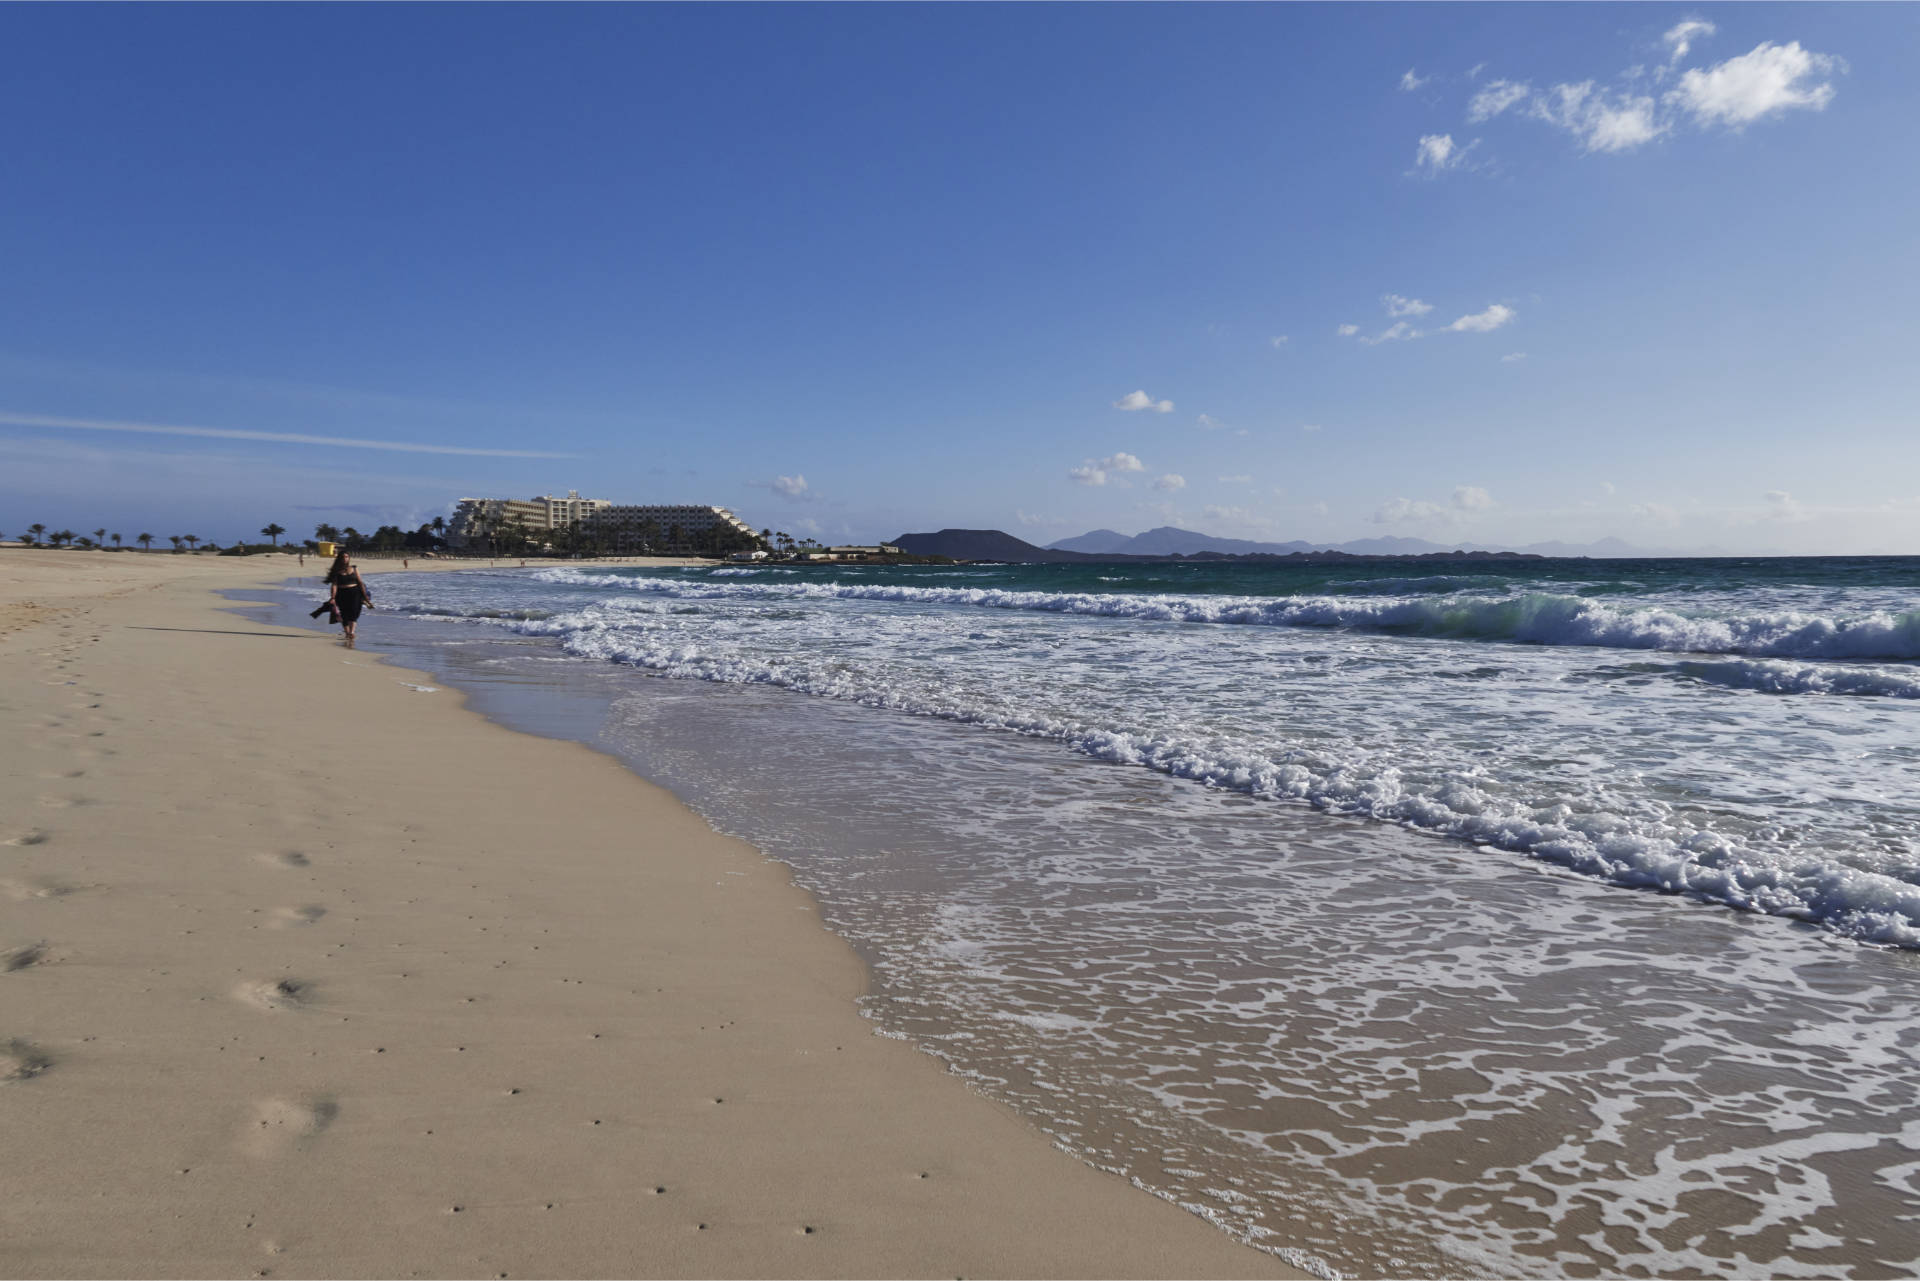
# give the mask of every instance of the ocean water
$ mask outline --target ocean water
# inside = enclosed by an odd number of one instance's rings
[[[1920,559],[1717,561],[1372,562],[1339,566],[561,569],[386,577],[370,635],[536,727],[596,740],[789,865],[874,967],[866,1013],[1028,1115],[1064,1147],[1326,1275],[1908,1276],[1920,1269]]]

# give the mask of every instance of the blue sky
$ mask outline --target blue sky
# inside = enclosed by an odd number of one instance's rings
[[[1661,547],[1920,553],[1920,368],[1912,317],[1920,284],[1920,23],[1906,6],[1644,6],[6,6],[4,298],[0,316],[0,532],[31,524],[232,538],[266,524],[418,522],[463,495],[580,491],[625,502],[722,502],[756,524],[838,540],[957,525],[1004,528],[1033,540],[1170,523],[1238,537],[1332,540],[1392,534],[1493,543],[1614,536]]]

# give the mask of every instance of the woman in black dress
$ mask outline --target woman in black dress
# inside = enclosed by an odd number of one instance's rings
[[[344,552],[339,552],[324,579],[330,588],[329,603],[337,612],[347,645],[352,645],[355,641],[357,620],[364,606],[372,604],[371,597],[358,571]]]

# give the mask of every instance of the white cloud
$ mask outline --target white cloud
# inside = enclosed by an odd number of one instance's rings
[[[1317,433],[1323,431],[1323,425],[1316,423],[1308,423],[1301,426],[1302,431],[1308,433]]]
[[[1423,135],[1417,143],[1415,171],[1424,169],[1431,177],[1460,164],[1465,155],[1465,150],[1457,147],[1450,134]]]
[[[1479,123],[1497,117],[1529,96],[1531,89],[1529,83],[1508,81],[1503,79],[1491,82],[1473,96],[1469,104],[1467,119],[1471,123]]]
[[[770,487],[775,493],[790,499],[804,499],[810,496],[810,489],[803,475],[777,476],[770,482]]]
[[[1613,496],[1616,492],[1616,486],[1611,482],[1603,480],[1599,482],[1599,487],[1602,493],[1607,496]]]
[[[1400,90],[1404,92],[1416,91],[1431,81],[1432,77],[1420,77],[1416,75],[1415,70],[1410,68],[1402,77],[1399,83]]]
[[[1463,485],[1455,488],[1450,499],[1454,507],[1466,511],[1483,511],[1493,506],[1494,502],[1487,490],[1481,487]]]
[[[1288,335],[1278,335],[1271,338],[1270,342],[1273,347],[1277,349],[1284,347],[1289,341]]]
[[[1797,41],[1782,46],[1764,42],[1749,53],[1726,60],[1706,70],[1687,70],[1667,99],[1689,113],[1697,123],[1739,129],[1756,120],[1794,108],[1822,110],[1836,93],[1830,82],[1813,83],[1814,78],[1845,69],[1839,58],[1806,51]]]
[[[1414,330],[1404,321],[1399,321],[1373,337],[1361,336],[1359,341],[1366,345],[1376,345],[1386,342],[1416,338],[1422,336],[1421,331]]]
[[[1220,429],[1224,424],[1205,413],[1200,413],[1196,420],[1196,426],[1203,430],[1210,431]]]
[[[1466,73],[1467,78],[1471,80],[1476,79],[1485,68],[1487,64],[1483,61],[1472,66]]]
[[[1222,475],[1217,477],[1217,481],[1222,484],[1243,485],[1251,484],[1254,478],[1250,475]]]
[[[1619,152],[1644,144],[1670,131],[1670,123],[1659,116],[1654,98],[1598,89],[1592,80],[1574,84],[1556,84],[1547,94],[1534,96],[1528,115],[1565,129],[1580,139],[1586,152]]]
[[[1425,315],[1433,310],[1432,305],[1417,299],[1390,293],[1382,296],[1382,302],[1390,318]]]
[[[1339,336],[1350,337],[1359,333],[1359,326],[1354,324],[1341,324],[1336,327],[1336,332]]]
[[[1187,482],[1180,474],[1169,473],[1161,476],[1153,482],[1153,489],[1164,492],[1174,492],[1186,487]]]
[[[1135,390],[1114,403],[1112,407],[1126,411],[1142,411],[1149,410],[1161,413],[1171,412],[1174,408],[1174,403],[1166,399],[1155,401],[1143,390]]]
[[[511,449],[498,449],[249,430],[82,419],[0,412],[0,424],[29,427],[207,438],[259,442],[342,447],[366,450],[471,456],[543,459],[565,459],[579,457],[573,454]]]
[[[1797,41],[1784,44],[1764,42],[1749,52],[1706,68],[1685,70],[1674,87],[1659,98],[1631,91],[1632,84],[1669,78],[1699,40],[1716,32],[1712,22],[1689,18],[1668,29],[1661,39],[1669,52],[1668,62],[1649,71],[1634,66],[1606,86],[1592,79],[1558,84],[1535,92],[1527,81],[1493,81],[1473,96],[1468,105],[1467,121],[1479,124],[1522,106],[1526,116],[1568,131],[1588,153],[1618,153],[1633,150],[1674,132],[1678,124],[1739,129],[1750,123],[1794,109],[1823,110],[1836,91],[1827,77],[1848,70],[1843,59],[1805,49]],[[1462,165],[1465,153],[1454,146],[1450,136],[1423,138],[1419,162],[1431,173]]]
[[[1494,303],[1482,312],[1462,316],[1444,328],[1450,332],[1489,332],[1500,328],[1509,323],[1517,314],[1513,309],[1502,304]]]
[[[1695,39],[1715,34],[1717,29],[1713,23],[1698,19],[1686,19],[1675,25],[1663,35],[1662,40],[1670,49],[1669,65],[1676,63],[1687,56]]]
[[[1500,357],[1501,363],[1515,363],[1525,361],[1528,357],[1526,352],[1511,352]]]
[[[1802,523],[1810,518],[1802,504],[1796,500],[1787,491],[1775,490],[1764,493],[1763,499],[1766,504],[1762,519],[1782,523]]]
[[[1397,497],[1380,506],[1370,518],[1375,524],[1391,524],[1451,520],[1454,514],[1451,510],[1438,504],[1422,500],[1409,500],[1403,497]]]
[[[1094,487],[1105,486],[1111,478],[1118,480],[1117,474],[1145,471],[1144,465],[1137,457],[1125,452],[1118,453],[1099,460],[1087,460],[1083,465],[1069,469],[1068,476],[1077,483]]]

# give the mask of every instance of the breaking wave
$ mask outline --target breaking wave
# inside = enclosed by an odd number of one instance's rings
[[[1683,894],[1735,908],[1804,920],[1861,941],[1920,949],[1920,867],[1876,871],[1695,826],[1680,818],[1612,813],[1596,798],[1583,810],[1562,799],[1536,801],[1488,788],[1469,773],[1404,768],[1341,755],[1338,749],[1243,741],[1094,723],[1022,706],[1009,696],[897,679],[883,666],[860,666],[792,653],[765,655],[634,628],[626,611],[590,608],[541,620],[493,620],[522,634],[553,637],[574,656],[623,663],[675,677],[738,684],[765,684],[817,696],[1056,740],[1094,759],[1131,765],[1260,798],[1304,803],[1326,812],[1385,820],[1514,852],[1619,886]],[[1700,664],[1717,672],[1736,664]]]
[[[847,583],[719,583],[590,574],[565,569],[543,571],[535,577],[558,584],[622,589],[680,598],[836,599],[1042,612],[1188,623],[1284,627],[1362,629],[1424,636],[1519,643],[1811,659],[1920,660],[1920,610],[1871,613],[1849,618],[1785,611],[1716,617],[1684,614],[1663,608],[1615,608],[1595,600],[1557,594],[1529,593],[1494,599],[1463,595],[1388,597],[1375,600],[1327,596],[1263,597],[1061,592]]]

